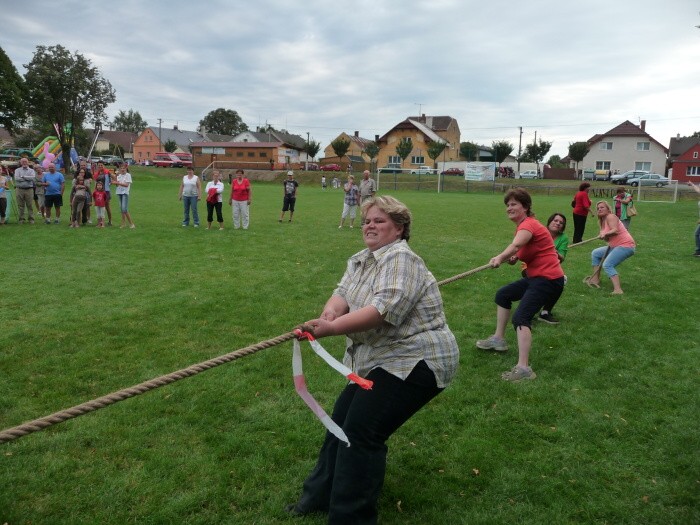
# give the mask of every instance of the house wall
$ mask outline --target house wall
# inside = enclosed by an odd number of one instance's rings
[[[347,155],[362,157],[368,164],[370,158],[365,154],[363,149],[355,142],[351,136],[344,132],[337,136],[332,142],[341,138],[350,142],[350,146],[348,150]],[[337,157],[330,143],[323,151],[324,164],[333,163],[338,163],[337,161]],[[331,160],[331,158],[336,159],[336,160]]]
[[[402,129],[393,130],[388,134],[386,143],[379,144],[380,149],[377,160],[376,166],[382,167],[387,165],[390,157],[397,156],[396,147],[401,140],[405,137],[409,137],[412,141],[413,147],[412,151],[402,164],[402,168],[409,168],[424,164],[432,167],[434,163],[428,154],[428,146],[425,135],[416,128]],[[452,161],[459,160],[459,137],[455,138],[455,133],[449,134],[456,142],[452,142],[435,162]],[[411,163],[411,157],[423,157],[423,162]],[[435,132],[442,138],[449,141],[447,137],[448,133],[442,132]]]
[[[204,169],[213,162],[224,163],[220,166],[224,169],[230,168],[259,169],[263,170],[270,169],[270,158],[274,161],[274,169],[299,169],[301,165],[297,151],[283,146],[278,147],[268,146],[256,146],[254,141],[247,143],[238,143],[234,146],[192,146],[193,166],[197,169]]]
[[[650,140],[648,136],[612,136],[604,137],[598,142],[594,143],[585,158],[578,165],[579,169],[596,169],[596,161],[610,161],[610,170],[623,172],[635,169],[635,162],[651,162],[650,171],[663,174],[665,172],[666,156],[664,149],[655,142]],[[638,142],[650,142],[649,151],[640,151],[636,150]],[[613,142],[612,150],[601,150],[601,143]]]
[[[133,150],[133,157],[136,162],[141,162],[147,160],[152,160],[157,152],[164,151],[157,135],[150,128],[146,128],[138,137],[134,143]]]
[[[696,184],[700,182],[700,144],[694,146],[684,153],[678,156],[672,163],[672,179],[681,182],[686,182],[690,181]]]

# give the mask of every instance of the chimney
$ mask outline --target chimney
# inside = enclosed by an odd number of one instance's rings
[[[379,134],[375,135],[375,142],[379,142],[379,135],[377,135]]]
[[[354,133],[354,137],[359,138],[359,131],[355,131]]]
[[[173,127],[173,130],[178,130],[178,126],[176,123]]]
[[[677,136],[676,139],[679,140],[680,140],[681,137],[679,132],[678,134],[677,132]]]
[[[641,120],[640,125],[641,131],[644,132],[645,132],[646,122],[646,120]]]
[[[422,114],[419,120],[422,123],[426,123],[426,115],[424,114]]]

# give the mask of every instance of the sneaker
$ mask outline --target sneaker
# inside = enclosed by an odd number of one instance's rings
[[[537,377],[533,370],[530,368],[524,368],[516,365],[509,371],[502,374],[502,379],[506,381],[513,382],[518,382],[522,380],[531,380]]]
[[[279,219],[278,222],[281,223],[282,223],[282,219]]]
[[[198,228],[199,226],[199,224],[194,224],[194,228]]]
[[[44,222],[46,223],[44,224],[49,224],[51,223],[50,219],[46,218]]]
[[[183,227],[188,227],[188,224],[183,223],[182,226]]]
[[[488,338],[484,340],[477,340],[476,343],[477,348],[485,350],[492,350],[500,352],[504,352],[508,350],[507,340],[498,338],[494,335],[493,335]]]
[[[54,224],[59,224],[60,220],[59,222],[59,219],[55,219],[54,222]]]
[[[131,224],[130,229],[134,229],[136,228],[135,224]]]
[[[549,324],[557,324],[560,322],[550,313],[545,313],[547,314],[540,313],[538,317],[539,320],[545,322]]]
[[[107,224],[108,227],[111,227],[112,225],[111,221],[110,223],[109,221]]]

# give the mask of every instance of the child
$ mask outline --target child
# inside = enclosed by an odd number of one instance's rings
[[[101,182],[97,182],[95,190],[92,195],[95,208],[97,216],[97,227],[104,228],[105,209],[106,201],[106,193],[104,190],[104,184]]]
[[[71,209],[71,221],[70,228],[79,228],[79,222],[82,216],[82,212],[86,202],[88,189],[84,182],[84,178],[82,174],[78,174],[76,182],[72,189],[70,201]]]

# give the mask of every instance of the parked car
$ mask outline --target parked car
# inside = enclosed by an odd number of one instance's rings
[[[396,163],[391,163],[386,166],[378,169],[378,173],[401,173],[402,171],[401,165]]]
[[[620,174],[616,174],[611,176],[611,182],[615,184],[627,184],[629,179],[636,178],[642,175],[645,175],[649,173],[648,171],[635,170],[631,170]]]
[[[119,165],[123,163],[124,161],[121,157],[117,156],[110,155],[106,156],[102,156],[102,162],[106,165]]]
[[[319,169],[319,165],[315,163],[309,162],[305,167],[307,171],[318,171]]]
[[[318,168],[322,171],[341,171],[341,169],[340,165],[336,164],[325,164],[327,165],[323,165]]]
[[[176,167],[191,167],[193,161],[191,153],[179,152],[175,152],[174,155],[178,158],[178,162]]]
[[[459,168],[453,167],[445,170],[440,173],[443,175],[454,175],[463,176],[465,171]]]
[[[631,178],[626,181],[631,186],[636,187],[640,185],[645,186],[652,186],[661,187],[669,184],[669,179],[659,174],[651,173],[647,173],[635,178]]]
[[[601,169],[602,170],[595,170],[594,175],[594,180],[599,181],[606,181],[610,180],[611,175],[609,170],[605,170]]]
[[[154,167],[182,167],[182,163],[178,157],[173,154],[167,153],[158,153],[154,156],[153,163]]]
[[[540,178],[536,170],[525,170],[527,171],[520,172],[518,178],[523,179],[536,179]]]
[[[98,156],[90,156],[88,160],[89,163],[94,163],[103,162],[102,157]]]
[[[431,174],[436,173],[434,169],[428,166],[418,166],[420,167],[411,169],[410,174]]]

